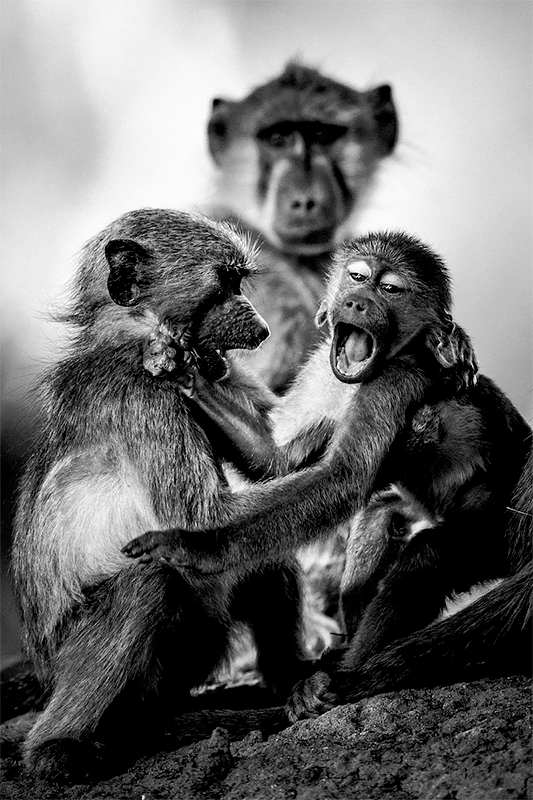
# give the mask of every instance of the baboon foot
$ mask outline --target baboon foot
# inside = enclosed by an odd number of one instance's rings
[[[38,745],[27,754],[26,761],[27,766],[39,777],[51,782],[64,783],[86,783],[100,778],[104,775],[105,753],[105,747],[97,742],[84,741],[68,738],[47,740]]]
[[[293,689],[292,694],[285,707],[286,714],[292,723],[300,720],[316,718],[327,711],[338,705],[340,701],[334,692],[330,676],[322,671],[317,671],[313,675],[298,682]]]

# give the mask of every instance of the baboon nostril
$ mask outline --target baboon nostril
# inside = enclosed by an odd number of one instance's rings
[[[364,301],[351,298],[346,300],[345,301],[345,307],[349,309],[354,310],[360,313],[366,313],[367,309],[367,303]]]
[[[305,198],[297,198],[292,200],[290,206],[291,210],[298,211],[312,212],[316,208],[317,204],[314,198],[307,199]]]

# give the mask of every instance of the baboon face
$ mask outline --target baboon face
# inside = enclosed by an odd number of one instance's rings
[[[310,255],[331,250],[338,229],[351,212],[360,192],[366,187],[379,159],[393,150],[397,134],[397,121],[390,86],[381,86],[366,92],[359,92],[324,76],[316,70],[290,63],[280,76],[255,90],[240,103],[215,99],[208,130],[210,150],[224,177],[225,196],[231,198],[239,214],[284,252]]]
[[[423,332],[426,343],[426,334],[442,325],[449,305],[448,280],[444,266],[438,257],[422,244],[403,234],[371,234],[341,247],[335,259],[326,299],[321,306],[317,315],[317,325],[329,324],[332,336],[330,363],[335,376],[342,382],[353,383],[368,381],[382,370],[384,362],[414,345]]]
[[[133,220],[128,232],[137,233],[137,238],[112,238],[104,245],[108,269],[107,290],[114,304],[131,310],[131,316],[138,316],[144,312],[150,312],[173,332],[174,345],[191,351],[202,374],[209,380],[220,380],[227,372],[226,351],[236,349],[255,349],[270,333],[266,323],[241,291],[241,281],[253,271],[253,254],[243,239],[228,225],[170,212],[158,211],[158,222],[162,228],[156,232],[150,228],[150,215],[139,216],[129,215],[124,219]]]

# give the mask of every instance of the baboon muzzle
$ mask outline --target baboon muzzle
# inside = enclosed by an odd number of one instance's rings
[[[212,380],[220,380],[227,372],[227,363],[224,357],[226,351],[236,349],[255,349],[271,334],[267,324],[244,295],[237,295],[229,298],[221,304],[210,309],[204,317],[196,336],[195,349],[198,356],[198,367],[204,376]]]
[[[340,195],[330,171],[321,165],[314,165],[310,173],[300,161],[295,161],[288,168],[279,181],[276,197],[276,213],[274,223],[275,232],[280,239],[288,244],[314,245],[331,243],[340,211]]]

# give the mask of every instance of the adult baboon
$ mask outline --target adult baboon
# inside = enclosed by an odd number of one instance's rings
[[[39,774],[52,779],[80,781],[96,775],[140,744],[151,723],[182,705],[190,688],[204,682],[228,655],[232,633],[240,623],[251,627],[258,650],[258,666],[266,682],[285,697],[301,668],[300,591],[296,566],[290,558],[244,576],[180,574],[162,564],[135,564],[119,552],[135,531],[157,526],[208,527],[227,519],[225,503],[229,492],[221,464],[226,455],[219,439],[203,429],[183,395],[180,382],[189,357],[209,384],[219,381],[218,389],[234,406],[265,420],[272,399],[269,391],[224,357],[228,349],[255,347],[268,336],[268,327],[240,291],[241,280],[254,268],[252,252],[229,225],[170,211],[153,209],[127,213],[90,241],[81,255],[71,307],[62,319],[74,328],[68,352],[51,368],[43,383],[44,425],[22,481],[13,551],[13,571],[22,614],[24,645],[49,693],[49,702],[25,742],[26,763]]]
[[[246,292],[270,326],[272,334],[268,342],[248,359],[259,374],[275,392],[283,392],[318,338],[313,319],[323,292],[330,254],[336,244],[352,231],[352,218],[359,208],[382,159],[393,151],[397,140],[398,123],[390,86],[383,85],[364,91],[358,91],[325,76],[317,70],[291,61],[280,75],[255,89],[241,101],[214,99],[208,127],[209,148],[216,166],[216,199],[213,211],[218,217],[237,221],[260,246],[259,261],[261,275],[246,288]]]

